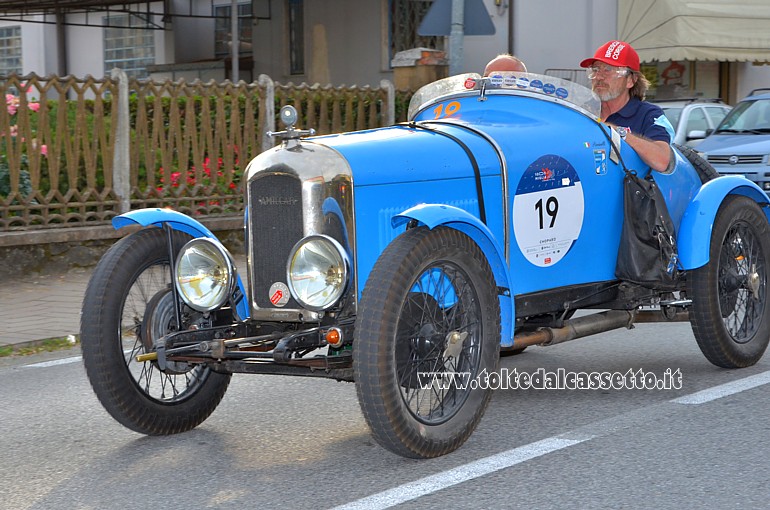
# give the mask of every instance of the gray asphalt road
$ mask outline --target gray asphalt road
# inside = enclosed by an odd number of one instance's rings
[[[393,456],[372,441],[358,407],[354,385],[322,380],[268,376],[235,376],[222,404],[204,424],[192,432],[169,437],[145,437],[129,431],[110,418],[95,399],[79,359],[65,359],[63,364],[29,366],[49,359],[39,355],[0,362],[0,435],[2,442],[0,469],[0,509],[327,508],[343,505],[356,508],[496,508],[767,508],[770,492],[766,467],[768,454],[770,360],[766,359],[754,367],[733,372],[712,367],[699,352],[687,324],[641,326],[548,348],[529,348],[524,354],[503,360],[503,368],[520,371],[626,372],[631,368],[660,376],[668,369],[682,371],[681,390],[498,390],[479,428],[460,450],[436,460],[416,461]]]

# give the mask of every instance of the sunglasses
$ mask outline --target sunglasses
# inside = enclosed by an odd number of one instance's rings
[[[615,76],[619,78],[627,76],[631,71],[627,68],[618,68],[610,66],[605,66],[601,67],[597,66],[592,66],[588,68],[587,67],[586,72],[589,79],[594,79],[600,74],[607,76]]]

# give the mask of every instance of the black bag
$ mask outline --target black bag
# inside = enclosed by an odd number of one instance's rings
[[[668,290],[676,289],[680,275],[677,269],[678,256],[677,252],[674,227],[662,194],[651,175],[643,179],[638,177],[634,172],[627,171],[624,180],[624,220],[615,273],[618,279],[635,283],[650,288]]]

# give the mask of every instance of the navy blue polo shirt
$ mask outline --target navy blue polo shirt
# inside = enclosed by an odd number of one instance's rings
[[[643,136],[648,139],[658,141],[658,140],[670,143],[673,135],[673,128],[660,107],[651,103],[632,97],[622,109],[614,113],[607,118],[606,122],[622,127],[628,128],[631,133]]]

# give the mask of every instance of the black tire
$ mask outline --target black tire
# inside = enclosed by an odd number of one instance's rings
[[[464,443],[479,423],[492,394],[485,384],[471,386],[470,381],[481,380],[496,370],[499,358],[500,334],[500,309],[495,281],[488,262],[479,247],[463,233],[442,227],[431,230],[422,227],[409,230],[394,240],[379,258],[369,277],[360,303],[355,329],[353,365],[359,402],[364,416],[377,442],[394,453],[407,457],[422,458],[436,457],[453,451]],[[429,376],[419,376],[419,372],[437,372],[442,381],[451,381],[450,377],[462,372],[460,384],[448,384],[445,389]]]
[[[712,230],[708,265],[688,272],[688,295],[693,299],[690,320],[695,337],[702,352],[712,364],[726,368],[737,368],[751,366],[759,360],[765,351],[770,340],[770,304],[768,300],[768,258],[770,254],[770,231],[766,217],[759,207],[753,200],[740,196],[728,196],[719,209]]]
[[[86,290],[81,317],[81,341],[84,363],[89,380],[99,400],[112,417],[131,430],[149,435],[164,435],[188,431],[203,422],[215,409],[223,397],[230,381],[230,374],[216,373],[202,365],[170,363],[166,371],[161,371],[156,362],[137,362],[136,355],[149,351],[154,340],[147,335],[160,336],[176,328],[170,285],[171,281],[166,232],[157,228],[141,230],[120,240],[107,251],[98,264]],[[173,237],[176,253],[190,237],[175,230]]]
[[[703,184],[720,176],[720,175],[713,166],[704,159],[693,149],[687,146],[677,144],[673,144],[687,160],[692,164],[699,176],[701,181]]]

